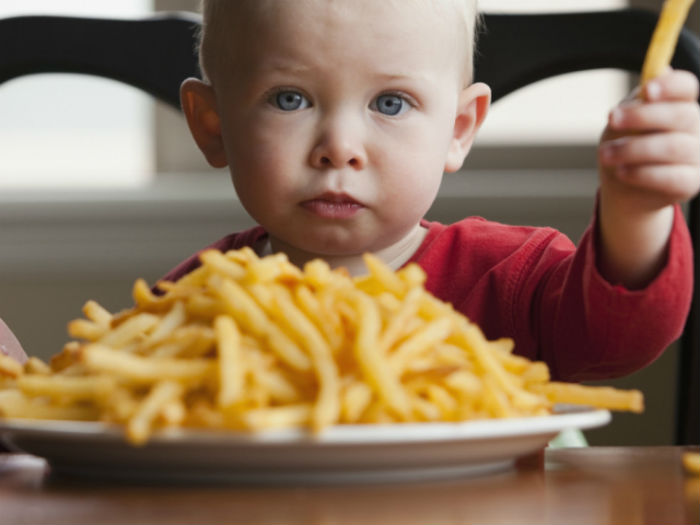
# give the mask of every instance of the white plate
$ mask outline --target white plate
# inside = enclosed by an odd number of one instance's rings
[[[517,457],[539,451],[562,430],[592,428],[607,424],[612,418],[607,410],[567,407],[550,416],[448,423],[428,423],[380,425],[342,425],[330,428],[317,437],[300,430],[271,431],[257,434],[247,434],[219,431],[173,429],[156,434],[143,447],[133,447],[126,442],[121,428],[93,422],[14,420],[0,420],[0,437],[11,449],[46,458],[54,472],[105,478],[160,481],[259,482],[267,483],[366,482],[409,480],[481,474],[510,468]]]

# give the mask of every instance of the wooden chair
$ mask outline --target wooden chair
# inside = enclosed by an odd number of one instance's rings
[[[0,20],[0,83],[22,75],[46,72],[69,72],[96,75],[121,81],[141,89],[179,109],[179,85],[185,77],[199,75],[195,45],[200,20],[195,14],[171,13],[138,20],[119,20],[58,17],[17,17]],[[475,72],[477,79],[491,85],[494,101],[535,81],[566,73],[591,69],[610,68],[639,72],[657,17],[655,13],[632,9],[612,11],[541,14],[486,14],[477,49]],[[698,266],[696,258],[693,307],[681,341],[677,388],[676,441],[680,444],[696,444],[700,442],[699,403],[700,299]],[[700,79],[700,39],[689,31],[683,31],[673,62],[674,67],[693,71]],[[690,203],[688,218],[695,250],[700,246],[700,205],[697,197]]]

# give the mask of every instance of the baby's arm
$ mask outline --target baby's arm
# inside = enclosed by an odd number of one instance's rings
[[[27,360],[27,356],[21,345],[13,333],[0,318],[0,353],[7,355],[15,359],[21,363],[23,363]]]
[[[623,285],[630,289],[641,288],[650,282],[664,265],[669,237],[673,224],[674,204],[690,200],[700,189],[700,108],[697,103],[699,87],[697,78],[690,72],[669,70],[643,87],[641,97],[628,98],[612,110],[599,147],[600,180],[599,227],[599,271],[609,282]]]

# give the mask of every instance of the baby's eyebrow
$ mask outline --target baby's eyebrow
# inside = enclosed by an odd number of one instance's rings
[[[415,73],[378,73],[376,76],[381,79],[389,81],[415,80],[423,77],[419,74]]]
[[[282,73],[292,75],[297,75],[308,74],[314,69],[310,66],[298,63],[290,63],[274,60],[276,61],[263,62],[258,69],[261,73]]]

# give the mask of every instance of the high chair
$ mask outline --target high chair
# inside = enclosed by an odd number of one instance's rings
[[[195,14],[169,13],[138,20],[93,19],[43,16],[0,19],[0,83],[27,74],[51,72],[69,72],[102,76],[130,84],[179,109],[179,85],[184,78],[199,75],[195,43],[200,18]],[[634,72],[639,72],[657,17],[655,13],[633,9],[611,11],[540,14],[485,14],[477,49],[475,69],[476,79],[491,85],[494,101],[524,86],[546,78],[566,73],[591,69],[612,68]],[[693,307],[680,343],[675,439],[678,444],[699,444],[700,323],[699,256],[696,260]],[[700,78],[700,41],[696,35],[684,29],[673,62],[674,67],[691,71]],[[688,220],[695,249],[700,245],[700,204],[697,196],[688,206]]]

